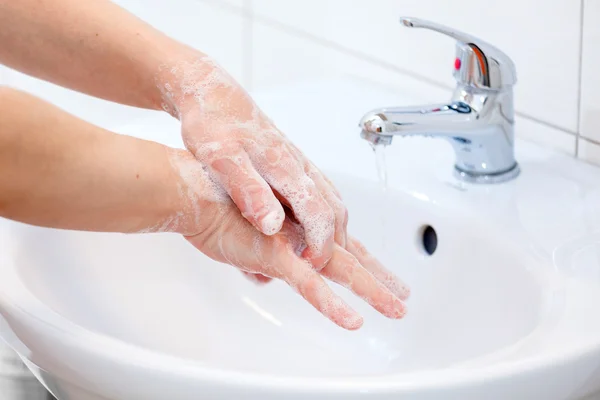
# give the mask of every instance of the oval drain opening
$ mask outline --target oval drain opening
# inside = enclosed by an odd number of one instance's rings
[[[426,254],[430,256],[434,254],[437,248],[438,244],[438,237],[435,229],[431,226],[428,225],[423,227],[420,231],[421,232],[420,236],[419,241],[423,250]]]

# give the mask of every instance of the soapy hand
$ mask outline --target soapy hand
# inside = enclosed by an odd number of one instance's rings
[[[282,279],[325,316],[343,328],[351,330],[360,328],[363,322],[362,317],[333,292],[323,277],[346,287],[385,316],[397,319],[405,315],[405,306],[403,302],[409,295],[409,290],[401,281],[388,271],[355,239],[348,237],[347,250],[337,244],[333,244],[331,260],[318,272],[302,255],[307,247],[304,227],[290,215],[284,218],[280,232],[268,236],[256,229],[247,219],[243,218],[228,194],[210,174],[210,168],[202,165],[187,151],[170,149],[169,157],[181,196],[177,212],[151,230],[172,231],[184,234],[189,242],[206,255],[215,260],[232,265],[261,281],[267,278]]]
[[[324,267],[335,254],[334,242],[341,248],[346,248],[347,211],[334,187],[326,178],[276,127],[263,113],[244,90],[227,73],[208,57],[202,56],[192,61],[183,61],[163,66],[156,80],[164,98],[163,108],[182,121],[182,135],[186,146],[226,191],[244,217],[259,231],[268,236],[278,233],[284,228],[285,214],[283,204],[289,208],[300,225],[307,245],[301,254],[318,270]]]

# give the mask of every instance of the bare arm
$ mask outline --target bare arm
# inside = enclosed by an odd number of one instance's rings
[[[36,225],[82,230],[130,232],[146,229],[166,220],[181,204],[178,195],[177,178],[170,165],[164,145],[112,133],[78,119],[35,97],[12,89],[0,87],[0,107],[2,114],[0,121],[0,216]]]

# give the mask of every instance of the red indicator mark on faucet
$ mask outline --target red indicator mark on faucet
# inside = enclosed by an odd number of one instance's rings
[[[456,58],[454,64],[455,70],[459,70],[461,67],[461,62],[460,58]]]

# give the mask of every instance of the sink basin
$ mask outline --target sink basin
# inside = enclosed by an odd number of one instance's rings
[[[353,79],[292,86],[257,96],[258,101],[292,139],[328,174],[342,194],[350,213],[349,231],[412,287],[408,315],[402,320],[388,320],[339,286],[333,288],[366,318],[363,328],[355,332],[345,331],[330,323],[281,281],[258,287],[232,268],[206,258],[180,237],[172,234],[128,235],[52,230],[0,220],[0,334],[19,354],[40,380],[61,400],[256,399],[557,399],[578,399],[600,389],[600,261],[600,170],[525,142],[519,142],[517,156],[524,172],[517,180],[502,185],[474,186],[456,182],[452,176],[452,151],[447,143],[416,138],[397,140],[387,151],[388,189],[384,192],[377,176],[373,151],[359,138],[356,123],[362,111],[381,105],[416,101]],[[141,113],[128,125],[112,129],[181,148],[177,123],[158,113]],[[305,120],[295,111],[301,106],[323,123]],[[435,251],[427,244],[433,231],[437,240]]]

